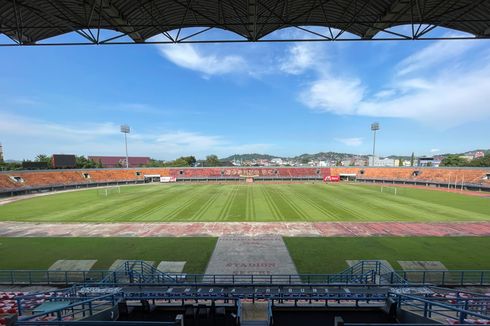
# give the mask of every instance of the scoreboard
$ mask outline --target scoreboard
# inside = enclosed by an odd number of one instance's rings
[[[76,159],[75,155],[69,154],[53,154],[52,159],[53,168],[75,168],[76,166]]]

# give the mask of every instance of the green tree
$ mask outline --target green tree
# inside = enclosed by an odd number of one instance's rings
[[[404,166],[403,163],[403,158],[399,158],[399,167],[403,167]]]
[[[35,161],[38,162],[52,163],[51,162],[51,157],[48,156],[44,154],[38,154],[36,157]]]
[[[454,154],[449,154],[442,160],[440,165],[443,166],[468,166],[469,164],[469,162],[462,158],[458,155]]]
[[[471,166],[480,167],[490,167],[490,155],[489,155],[482,157],[472,160],[469,165]]]
[[[103,165],[100,160],[99,160],[95,162],[95,167],[98,168],[103,168]]]
[[[18,170],[22,169],[22,164],[17,162],[7,163],[9,162],[1,162],[0,165],[0,171],[9,171]]]
[[[179,167],[185,167],[190,166],[188,161],[187,161],[183,157],[179,158],[169,164],[170,166]]]
[[[86,157],[82,156],[76,156],[76,167],[79,168],[95,168],[97,167],[97,163],[95,161],[87,159]]]
[[[145,167],[163,167],[168,166],[163,161],[152,159],[149,160],[151,161],[147,164],[143,166]]]
[[[410,163],[410,164],[413,168],[415,161],[415,156],[413,151],[412,153]]]
[[[213,155],[208,155],[206,158],[206,166],[212,166],[210,167],[218,166],[219,164],[219,160],[217,155],[211,154]]]
[[[194,156],[188,156],[184,157],[178,158],[181,159],[187,162],[187,166],[194,166],[197,160],[196,159]]]

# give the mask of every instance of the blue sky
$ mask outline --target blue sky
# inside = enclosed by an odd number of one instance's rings
[[[418,155],[465,151],[477,148],[490,148],[490,41],[445,41],[391,42],[295,43],[269,43],[174,45],[0,48],[0,138],[7,159],[33,159],[37,153],[73,153],[81,155],[122,155],[124,151],[123,137],[118,126],[127,122],[132,128],[129,140],[129,155],[146,155],[159,159],[173,159],[181,155],[195,155],[201,159],[210,153],[222,157],[237,153],[255,152],[286,156],[323,151],[333,151],[368,154],[372,146],[370,122],[380,121],[377,147],[381,155],[410,155],[413,150]]]

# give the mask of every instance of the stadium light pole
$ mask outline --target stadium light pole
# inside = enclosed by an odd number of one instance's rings
[[[373,131],[373,145],[372,162],[373,167],[374,165],[375,159],[376,141],[376,130],[377,132],[380,128],[379,123],[377,122],[375,122],[371,124],[371,131]]]
[[[128,148],[127,145],[127,134],[130,133],[130,127],[127,125],[121,125],[120,131],[123,133],[124,133],[125,140],[125,144],[126,160],[126,168],[130,167],[129,166]]]

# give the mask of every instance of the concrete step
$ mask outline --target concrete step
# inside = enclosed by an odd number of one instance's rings
[[[267,321],[262,320],[259,320],[255,321],[243,321],[241,322],[241,326],[266,326],[268,325]]]
[[[246,303],[242,303],[242,311],[241,320],[244,321],[266,321],[268,318],[268,303],[266,302],[258,302],[254,303],[248,302],[244,302]]]

